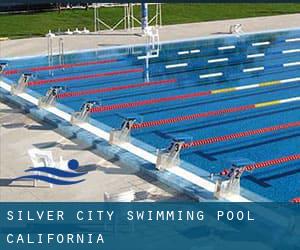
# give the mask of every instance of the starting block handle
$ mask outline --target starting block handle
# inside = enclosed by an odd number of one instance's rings
[[[6,67],[7,67],[8,63],[2,62],[0,62],[0,74],[2,74]]]
[[[12,94],[16,94],[23,93],[26,88],[28,85],[29,81],[32,76],[32,74],[30,73],[23,73],[20,77],[18,81],[18,83],[13,85],[11,91]]]
[[[121,130],[131,130],[133,124],[135,123],[136,119],[137,118],[126,118],[123,122],[121,126]]]
[[[180,165],[180,154],[182,147],[185,142],[184,140],[173,140],[170,146],[166,149],[159,151],[157,158],[156,167],[157,170],[165,169],[176,166]]]
[[[72,115],[71,119],[71,123],[75,124],[81,122],[86,122],[88,121],[91,110],[95,105],[99,105],[99,102],[97,101],[88,101],[82,105],[80,109],[80,112],[76,112]]]
[[[62,86],[52,86],[47,92],[45,96],[39,99],[39,107],[45,107],[53,105],[55,102],[56,98],[60,91],[64,90],[66,89]]]
[[[127,117],[129,118],[125,118],[124,121],[123,121],[120,129],[113,129],[110,133],[110,138],[109,140],[110,144],[118,144],[131,141],[130,140],[130,138],[132,127],[137,120],[137,118],[133,117]]]
[[[240,183],[241,177],[242,175],[245,171],[244,167],[236,167],[232,166],[229,170],[223,170],[219,175],[220,177],[224,177],[226,178],[221,178],[216,181],[215,188],[214,196],[219,199],[221,198],[225,198],[232,195],[240,195]]]

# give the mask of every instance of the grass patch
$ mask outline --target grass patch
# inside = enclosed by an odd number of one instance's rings
[[[163,25],[172,24],[186,23],[239,18],[278,15],[283,14],[300,13],[300,4],[162,4]],[[79,28],[80,29],[87,28],[93,31],[93,9],[85,10],[74,9],[74,10],[57,11],[36,13],[32,14],[0,15],[0,37],[18,38],[23,37],[38,36],[42,36],[50,30],[55,31]],[[123,8],[118,7],[114,8],[105,8],[101,9],[101,17],[110,25],[114,24],[123,16]],[[152,5],[150,8],[150,15],[154,14],[154,9]],[[135,12],[138,17],[139,14],[139,7],[135,7]]]

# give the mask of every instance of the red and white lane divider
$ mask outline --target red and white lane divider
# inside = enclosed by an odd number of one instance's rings
[[[148,121],[140,123],[137,123],[132,125],[132,129],[140,129],[150,127],[158,126],[175,123],[180,122],[197,119],[206,117],[217,116],[225,114],[233,113],[238,112],[259,108],[271,106],[287,103],[291,103],[293,102],[300,101],[300,96],[296,97],[286,99],[278,100],[277,100],[248,105],[235,107],[226,109],[210,111],[202,113],[190,114],[191,115],[180,116],[169,118],[157,120]]]
[[[294,122],[267,127],[262,128],[258,129],[241,132],[220,136],[205,139],[197,140],[185,143],[182,146],[183,149],[186,148],[202,146],[203,145],[216,143],[226,141],[232,140],[245,137],[257,135],[267,133],[283,130],[300,126],[300,121],[295,121],[297,122]]]
[[[298,78],[294,78],[272,81],[266,82],[248,85],[235,87],[225,88],[220,89],[212,90],[197,92],[186,94],[173,96],[157,98],[125,103],[121,103],[109,105],[98,107],[92,108],[92,112],[96,113],[97,112],[102,112],[111,111],[117,109],[133,108],[135,107],[148,105],[179,100],[183,100],[200,97],[212,95],[232,92],[258,88],[263,87],[271,86],[279,84],[283,84],[300,81],[300,77],[296,77]]]
[[[162,85],[176,83],[176,79],[165,79],[167,80],[152,81],[126,85],[110,87],[93,89],[82,90],[82,91],[67,92],[59,94],[58,94],[57,98],[65,98],[82,96],[87,95],[97,94],[101,93],[117,91],[122,90],[137,88],[152,86],[158,85]]]
[[[25,72],[37,72],[42,71],[53,70],[62,69],[79,67],[86,66],[96,65],[112,63],[119,61],[116,59],[107,59],[105,60],[89,61],[83,62],[66,64],[62,65],[47,66],[35,67],[29,68],[15,69],[7,70],[2,73],[5,75],[11,75],[20,73]]]
[[[53,83],[70,81],[77,80],[89,79],[96,78],[111,76],[120,75],[126,74],[143,72],[143,69],[141,68],[133,68],[135,69],[122,70],[107,72],[99,73],[95,74],[81,75],[66,77],[57,78],[32,81],[28,83],[28,86],[33,86],[47,84]]]
[[[270,166],[277,165],[292,161],[300,160],[300,154],[295,154],[297,155],[292,155],[276,159],[274,159],[262,162],[249,165],[243,167],[241,168],[245,171],[252,171],[256,169],[265,168]]]
[[[296,155],[291,155],[280,158],[270,160],[262,162],[252,164],[244,166],[239,168],[240,172],[248,171],[252,171],[258,169],[269,167],[274,165],[278,165],[289,162],[294,161],[300,160],[300,154],[294,154]],[[228,174],[229,170],[226,169],[220,172],[221,177],[222,176],[224,176]]]
[[[290,201],[293,203],[299,203],[300,205],[300,197],[296,197],[298,198],[294,198]]]

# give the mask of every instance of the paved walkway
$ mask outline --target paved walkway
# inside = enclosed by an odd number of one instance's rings
[[[272,29],[279,29],[300,27],[300,14],[292,14],[290,15],[284,15],[268,17],[249,18],[230,20],[207,22],[187,24],[163,26],[160,30],[160,37],[161,41],[190,38],[211,35],[220,35],[228,33],[229,27],[232,24],[241,23],[245,32],[262,31]],[[90,49],[99,47],[114,46],[128,44],[145,43],[145,37],[141,37],[138,30],[130,32],[122,31],[105,31],[99,35],[90,35],[64,36],[65,44],[65,51],[83,49]],[[47,39],[43,37],[36,38],[13,40],[1,42],[0,56],[3,57],[46,54],[47,50]],[[58,37],[54,43],[54,52],[58,52]]]
[[[110,162],[105,160],[92,152],[87,148],[65,138],[56,133],[51,126],[44,124],[37,123],[28,117],[19,110],[8,106],[0,102],[0,201],[103,201],[104,191],[113,194],[133,190],[136,194],[136,200],[142,200],[146,199],[163,201],[178,200],[188,200],[186,196],[179,194],[154,180],[150,178],[141,177],[136,173],[130,169],[118,167],[118,162]],[[39,187],[33,187],[31,181],[14,182],[10,184],[10,179],[15,177],[24,175],[24,170],[32,165],[26,150],[34,147],[46,150],[51,150],[57,162],[61,155],[64,160],[77,159],[80,163],[82,171],[89,171],[85,177],[86,181],[76,185],[59,187],[48,188],[45,184],[39,183]]]

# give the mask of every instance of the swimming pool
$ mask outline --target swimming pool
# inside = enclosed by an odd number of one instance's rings
[[[149,60],[149,47],[144,45],[68,53],[64,55],[63,65],[59,55],[55,55],[50,65],[47,56],[5,59],[8,64],[3,73],[3,80],[9,84],[16,83],[23,72],[33,73],[27,86],[31,94],[37,98],[44,96],[51,87],[63,87],[56,98],[56,108],[70,114],[79,111],[83,104],[89,101],[96,101],[91,110],[89,123],[103,131],[105,139],[109,139],[107,135],[112,129],[120,128],[125,118],[135,117],[136,121],[131,128],[131,144],[135,145],[133,153],[140,149],[151,154],[147,159],[157,154],[157,150],[167,148],[174,139],[185,138],[180,153],[180,167],[169,171],[190,178],[189,173],[201,177],[205,185],[211,186],[210,173],[218,173],[232,164],[241,161],[247,161],[249,165],[283,158],[292,159],[267,167],[245,172],[241,178],[241,185],[249,199],[254,200],[258,197],[268,200],[287,201],[300,195],[300,112],[300,29],[293,29],[260,33],[246,34],[239,36],[230,35],[162,43],[159,49],[159,54],[151,54]]]

